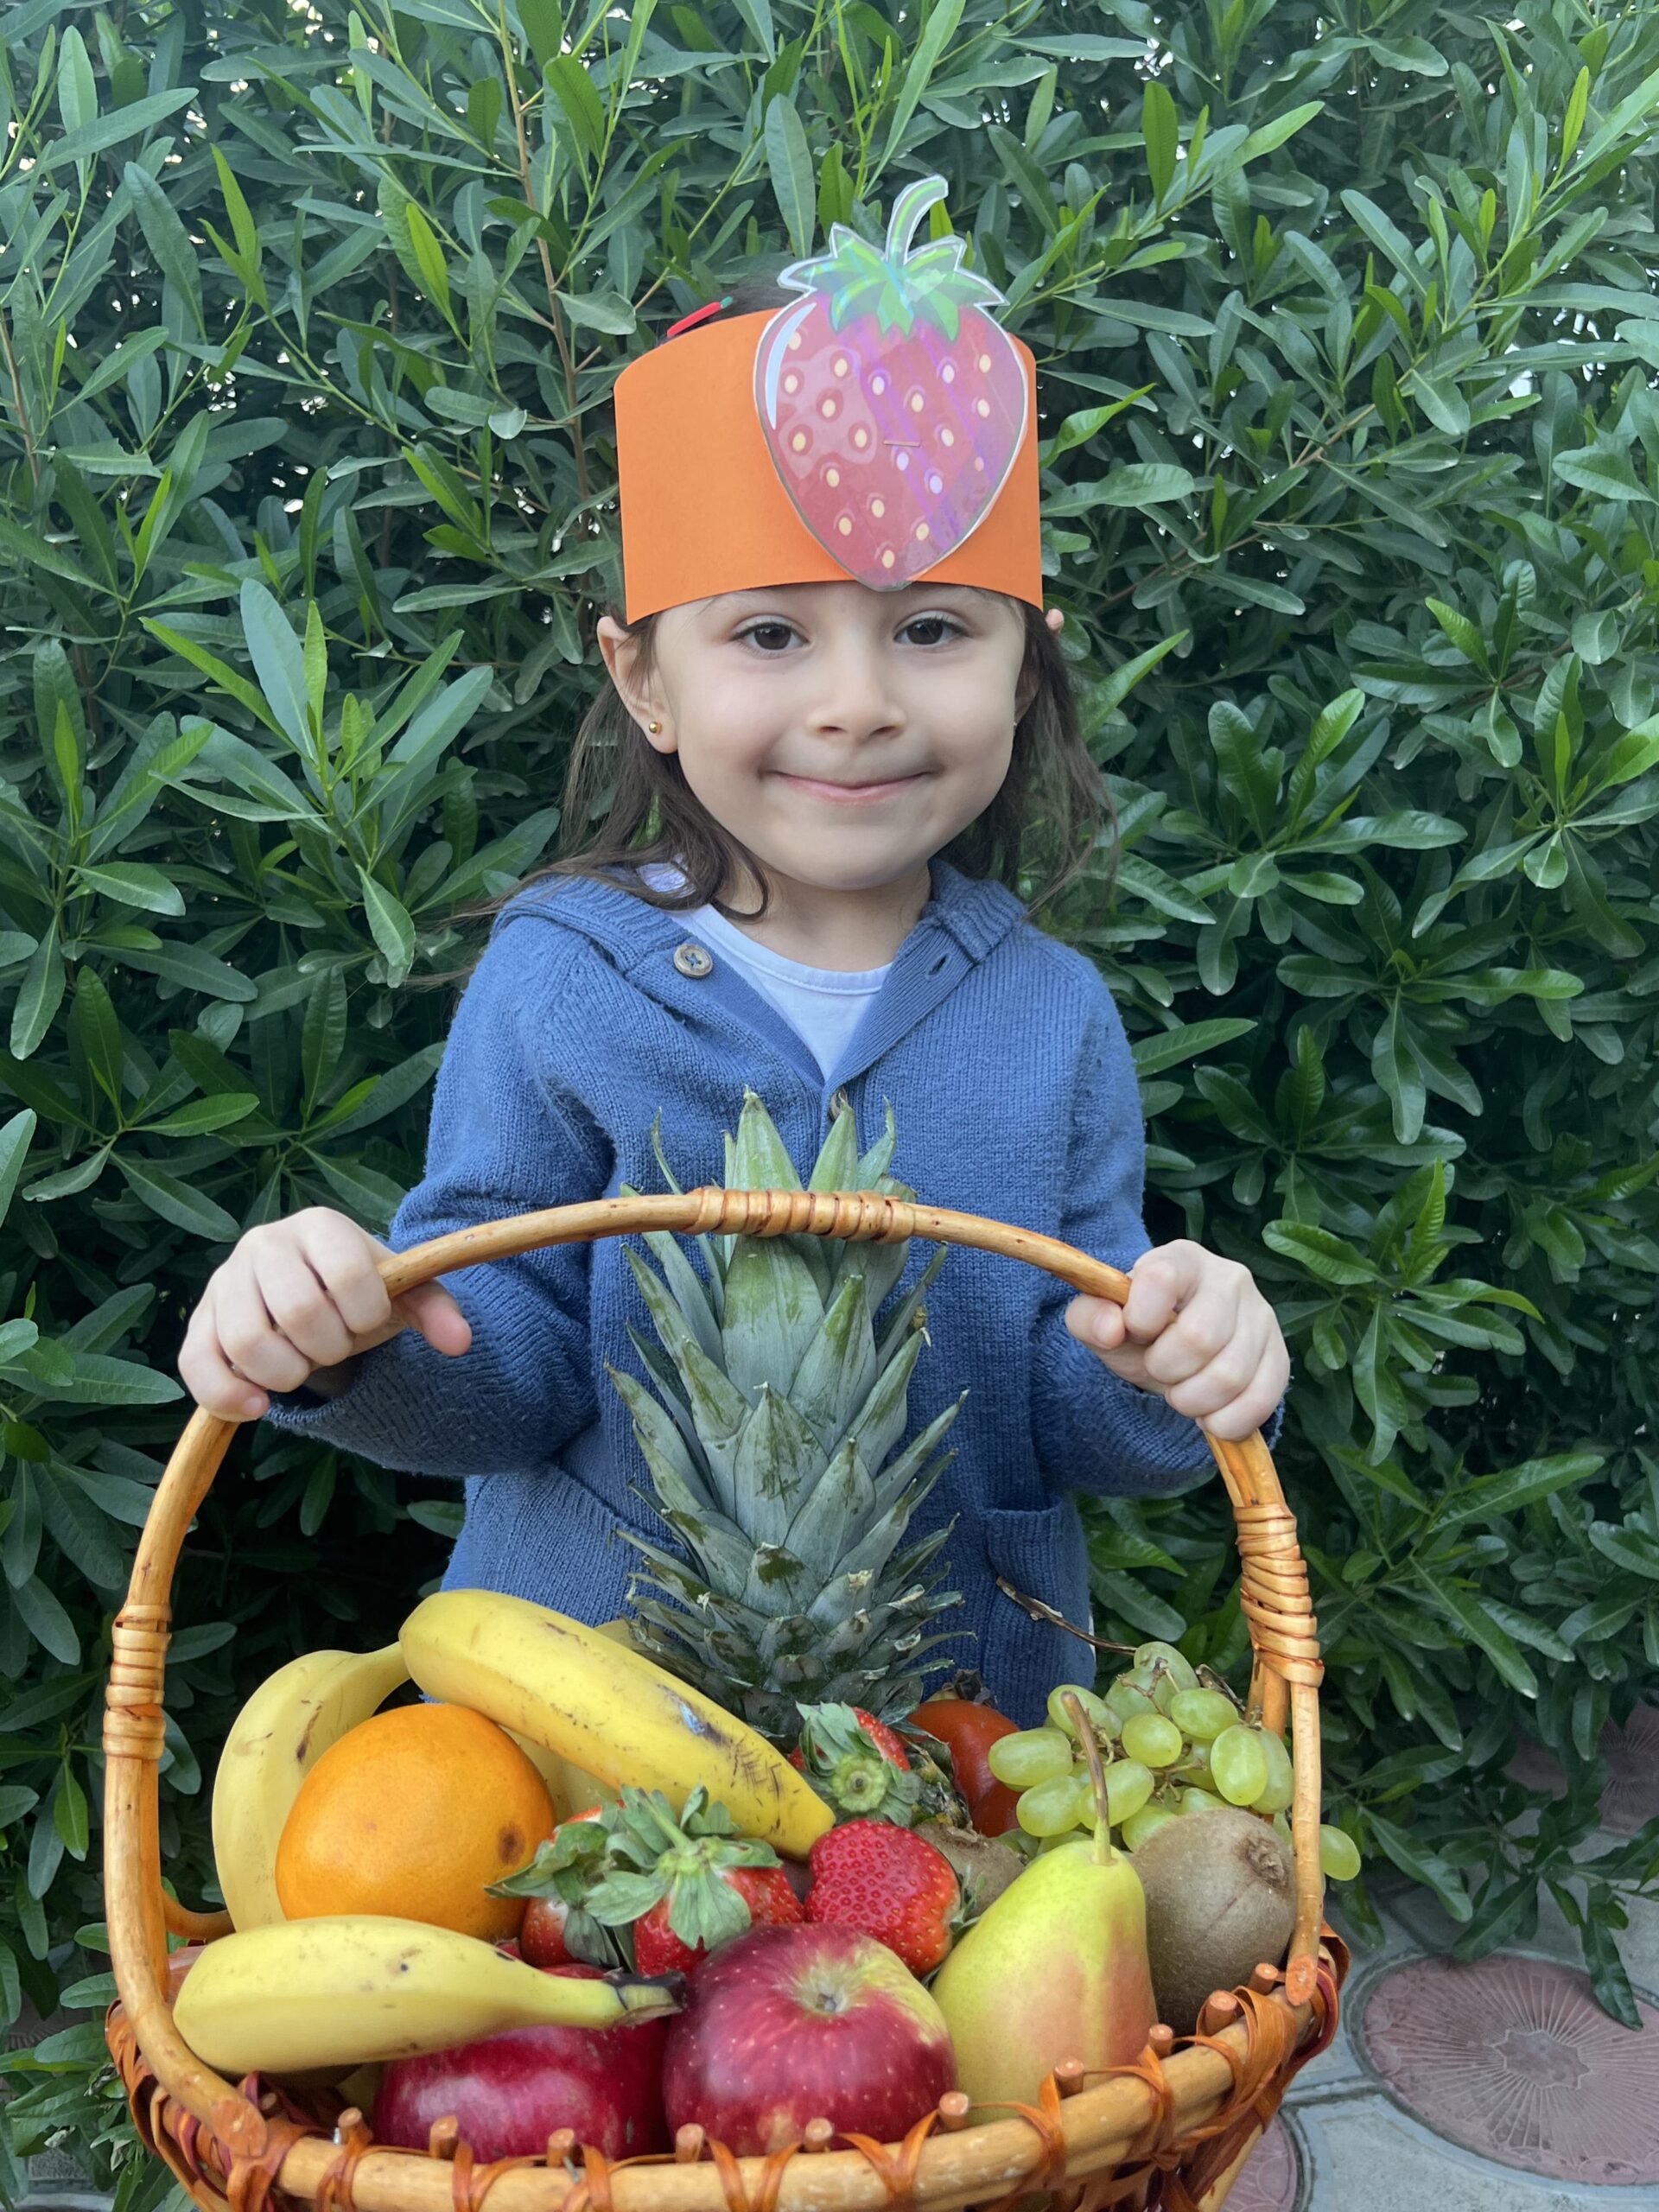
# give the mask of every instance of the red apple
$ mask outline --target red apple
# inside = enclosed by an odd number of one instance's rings
[[[801,2135],[814,2117],[887,2141],[897,2140],[956,2083],[955,2057],[944,2017],[932,1997],[885,1945],[850,1927],[829,1925],[756,1927],[709,1955],[691,1986],[688,2009],[669,2023],[663,2097],[671,2130],[694,2121],[739,2155],[764,2154]]]
[[[668,2022],[656,2019],[601,2030],[538,2025],[506,2031],[435,2053],[391,2062],[384,2068],[372,2112],[372,2133],[381,2144],[424,2151],[433,2122],[453,2114],[480,2162],[541,2153],[550,2134],[566,2127],[612,2159],[668,2150],[659,2083]],[[573,1964],[551,1970],[571,1977],[601,1978],[597,1967]]]

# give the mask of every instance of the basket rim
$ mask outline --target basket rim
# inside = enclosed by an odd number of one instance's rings
[[[239,1423],[196,1408],[172,1453],[141,1532],[126,1600],[113,1624],[105,1724],[105,1877],[112,1962],[124,2018],[160,2088],[241,2161],[270,2155],[270,2132],[259,2111],[185,2045],[174,2024],[167,1991],[168,1907],[160,1876],[157,1772],[166,1738],[162,1701],[172,1580],[183,1541]],[[976,1215],[868,1192],[699,1188],[683,1193],[606,1198],[476,1224],[382,1258],[378,1273],[393,1299],[440,1274],[553,1244],[660,1230],[687,1236],[808,1234],[876,1243],[928,1238],[1007,1255],[1046,1270],[1081,1293],[1125,1301],[1129,1277],[1061,1240]],[[1317,1695],[1323,1669],[1296,1527],[1262,1433],[1236,1442],[1202,1432],[1218,1465],[1235,1516],[1242,1569],[1241,1605],[1255,1651],[1249,1709],[1279,1734],[1289,1720],[1297,1777],[1292,1824],[1295,1841],[1297,1917],[1283,1981],[1291,2007],[1307,2006],[1319,1986],[1323,1881],[1319,1862],[1319,1745]],[[189,1916],[207,1934],[208,1916]]]
[[[338,2212],[476,2212],[487,2191],[493,2212],[883,2212],[889,2204],[927,2206],[931,2212],[1017,2197],[1135,2164],[1173,2170],[1208,2149],[1217,2173],[1236,2162],[1247,2139],[1267,2123],[1294,2075],[1326,2047],[1335,2030],[1349,1963],[1346,1945],[1325,1929],[1314,1996],[1293,2005],[1279,1974],[1258,1973],[1250,1986],[1211,1999],[1197,2035],[1179,2039],[1161,2029],[1137,2065],[1110,2069],[1090,2085],[1075,2066],[1047,2078],[1039,2106],[1012,2107],[1010,2117],[934,2125],[933,2113],[903,2143],[881,2145],[845,2134],[832,2139],[848,2148],[795,2145],[768,2158],[708,2151],[700,2129],[681,2131],[698,2139],[675,2152],[613,2162],[586,2151],[582,2168],[525,2158],[475,2165],[470,2148],[453,2137],[437,2152],[376,2144],[354,2110],[341,2113],[331,2139],[321,2123],[302,2131],[271,2119],[270,2140],[257,2154],[233,2151],[175,2108],[164,2122],[210,2192],[197,2201],[218,2205],[217,2173],[201,2171],[204,2150],[229,2172],[260,2164],[284,2195]],[[151,2069],[118,2003],[111,2009],[108,2035],[136,2107]]]

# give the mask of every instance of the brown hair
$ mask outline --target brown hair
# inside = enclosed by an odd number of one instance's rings
[[[709,903],[730,913],[721,897],[747,868],[761,892],[760,914],[768,911],[772,887],[764,865],[734,833],[709,813],[687,785],[677,753],[659,753],[650,742],[608,680],[581,722],[569,758],[562,817],[560,856],[524,879],[525,885],[565,874],[606,879],[653,861],[678,862],[687,880],[676,891],[630,882],[625,887],[654,906],[677,911]],[[1037,884],[1030,911],[1049,902],[1079,874],[1104,830],[1115,828],[1116,814],[1102,776],[1085,747],[1065,660],[1040,607],[1007,597],[1025,621],[1025,649],[1019,683],[1035,683],[1031,703],[1015,727],[1009,771],[991,804],[943,849],[941,857],[970,876],[996,879],[1018,893],[1022,870]],[[798,296],[765,280],[734,285],[721,303],[741,315],[792,302]],[[658,617],[649,614],[630,627],[620,607],[605,609],[628,632],[636,669],[643,679],[652,672]],[[523,887],[453,915],[462,923],[494,915]]]

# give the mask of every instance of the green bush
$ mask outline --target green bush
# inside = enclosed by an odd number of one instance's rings
[[[1603,22],[1526,0],[1503,24],[1402,0],[1354,30],[1305,0],[1203,7],[725,3],[565,13],[552,0],[103,9],[27,0],[5,16],[0,183],[0,545],[9,638],[0,677],[0,955],[10,1028],[0,1060],[2,1564],[0,2001],[90,2015],[12,2067],[14,2158],[62,2129],[133,2212],[162,2192],[126,2143],[99,2056],[99,1715],[110,1626],[151,1488],[185,1414],[174,1366],[184,1317],[232,1240],[254,1221],[324,1202],[380,1229],[417,1171],[466,903],[507,887],[551,849],[569,736],[601,677],[591,622],[620,582],[608,389],[620,364],[737,273],[804,254],[837,220],[874,236],[901,181],[931,169],[1042,370],[1046,564],[1121,817],[1122,853],[1044,919],[1100,961],[1127,1014],[1151,1116],[1151,1224],[1249,1259],[1278,1304],[1298,1366],[1282,1458],[1326,1639],[1328,1800],[1369,1857],[1433,1888],[1474,1952],[1527,1937],[1546,1890],[1577,1923],[1603,2001],[1628,2019],[1620,1898],[1656,1875],[1653,1837],[1590,1862],[1603,1735],[1659,1678],[1659,1459],[1653,1443],[1656,1107],[1659,314],[1651,302],[1659,17],[1638,9]],[[456,1522],[448,1495],[260,1433],[239,1443],[186,1549],[169,1673],[162,1847],[183,1897],[212,1898],[204,1777],[238,1694],[296,1648],[385,1636]],[[1244,1655],[1224,1508],[1216,1485],[1190,1499],[1092,1512],[1099,1611],[1130,1637],[1188,1626],[1188,1649],[1235,1667]],[[1520,1736],[1551,1747],[1568,1784],[1554,1805],[1505,1777]]]

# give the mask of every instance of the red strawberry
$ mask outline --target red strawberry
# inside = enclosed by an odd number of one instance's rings
[[[632,1933],[636,1967],[642,1974],[658,1974],[677,1970],[690,1974],[709,1954],[705,1942],[688,1946],[669,1925],[670,1900],[665,1897],[634,1923]],[[724,1871],[720,1878],[745,1900],[752,1925],[798,1925],[804,1918],[802,1905],[781,1866],[752,1868],[738,1867]]]
[[[884,254],[840,224],[832,226],[829,252],[791,264],[778,281],[807,296],[772,317],[757,347],[755,392],[765,437],[781,480],[807,529],[854,577],[874,589],[898,589],[947,557],[975,529],[1001,489],[1025,436],[1029,400],[1025,368],[1012,340],[985,308],[1007,302],[993,284],[961,266],[964,242],[949,233],[912,253],[910,242],[923,213],[949,189],[937,175],[908,184],[893,203]]]
[[[593,1889],[607,1871],[608,1860],[599,1807],[569,1816],[539,1847],[532,1861],[492,1890],[492,1894],[528,1899],[515,1950],[537,1968],[553,1969],[577,1961],[609,1967],[626,1961],[617,1938],[593,1918],[587,1907]]]
[[[562,1898],[532,1897],[527,1905],[518,1942],[518,1954],[528,1963],[538,1968],[550,1968],[572,1962],[566,1942],[566,1927],[570,1908]]]
[[[862,1707],[849,1707],[860,1730],[891,1764],[907,1771],[911,1762],[904,1744],[893,1729]],[[789,1762],[798,1770],[804,1771],[805,1763],[803,1747],[799,1744],[788,1753]],[[826,1708],[821,1707],[800,1707],[804,1720],[809,1715],[823,1712]]]
[[[904,1745],[893,1729],[862,1708],[855,1707],[852,1710],[861,1729],[891,1763],[902,1770],[908,1770],[911,1764]]]
[[[879,1821],[855,1821],[830,1830],[812,1846],[809,1861],[814,1881],[805,1903],[808,1923],[848,1925],[882,1941],[918,1976],[932,1972],[950,1951],[962,1900],[957,1874],[941,1853],[918,1832]]]
[[[803,1723],[799,1744],[788,1756],[841,1819],[877,1817],[906,1827],[914,1821],[921,1790],[905,1746],[892,1729],[862,1708],[834,1702],[799,1707]]]

